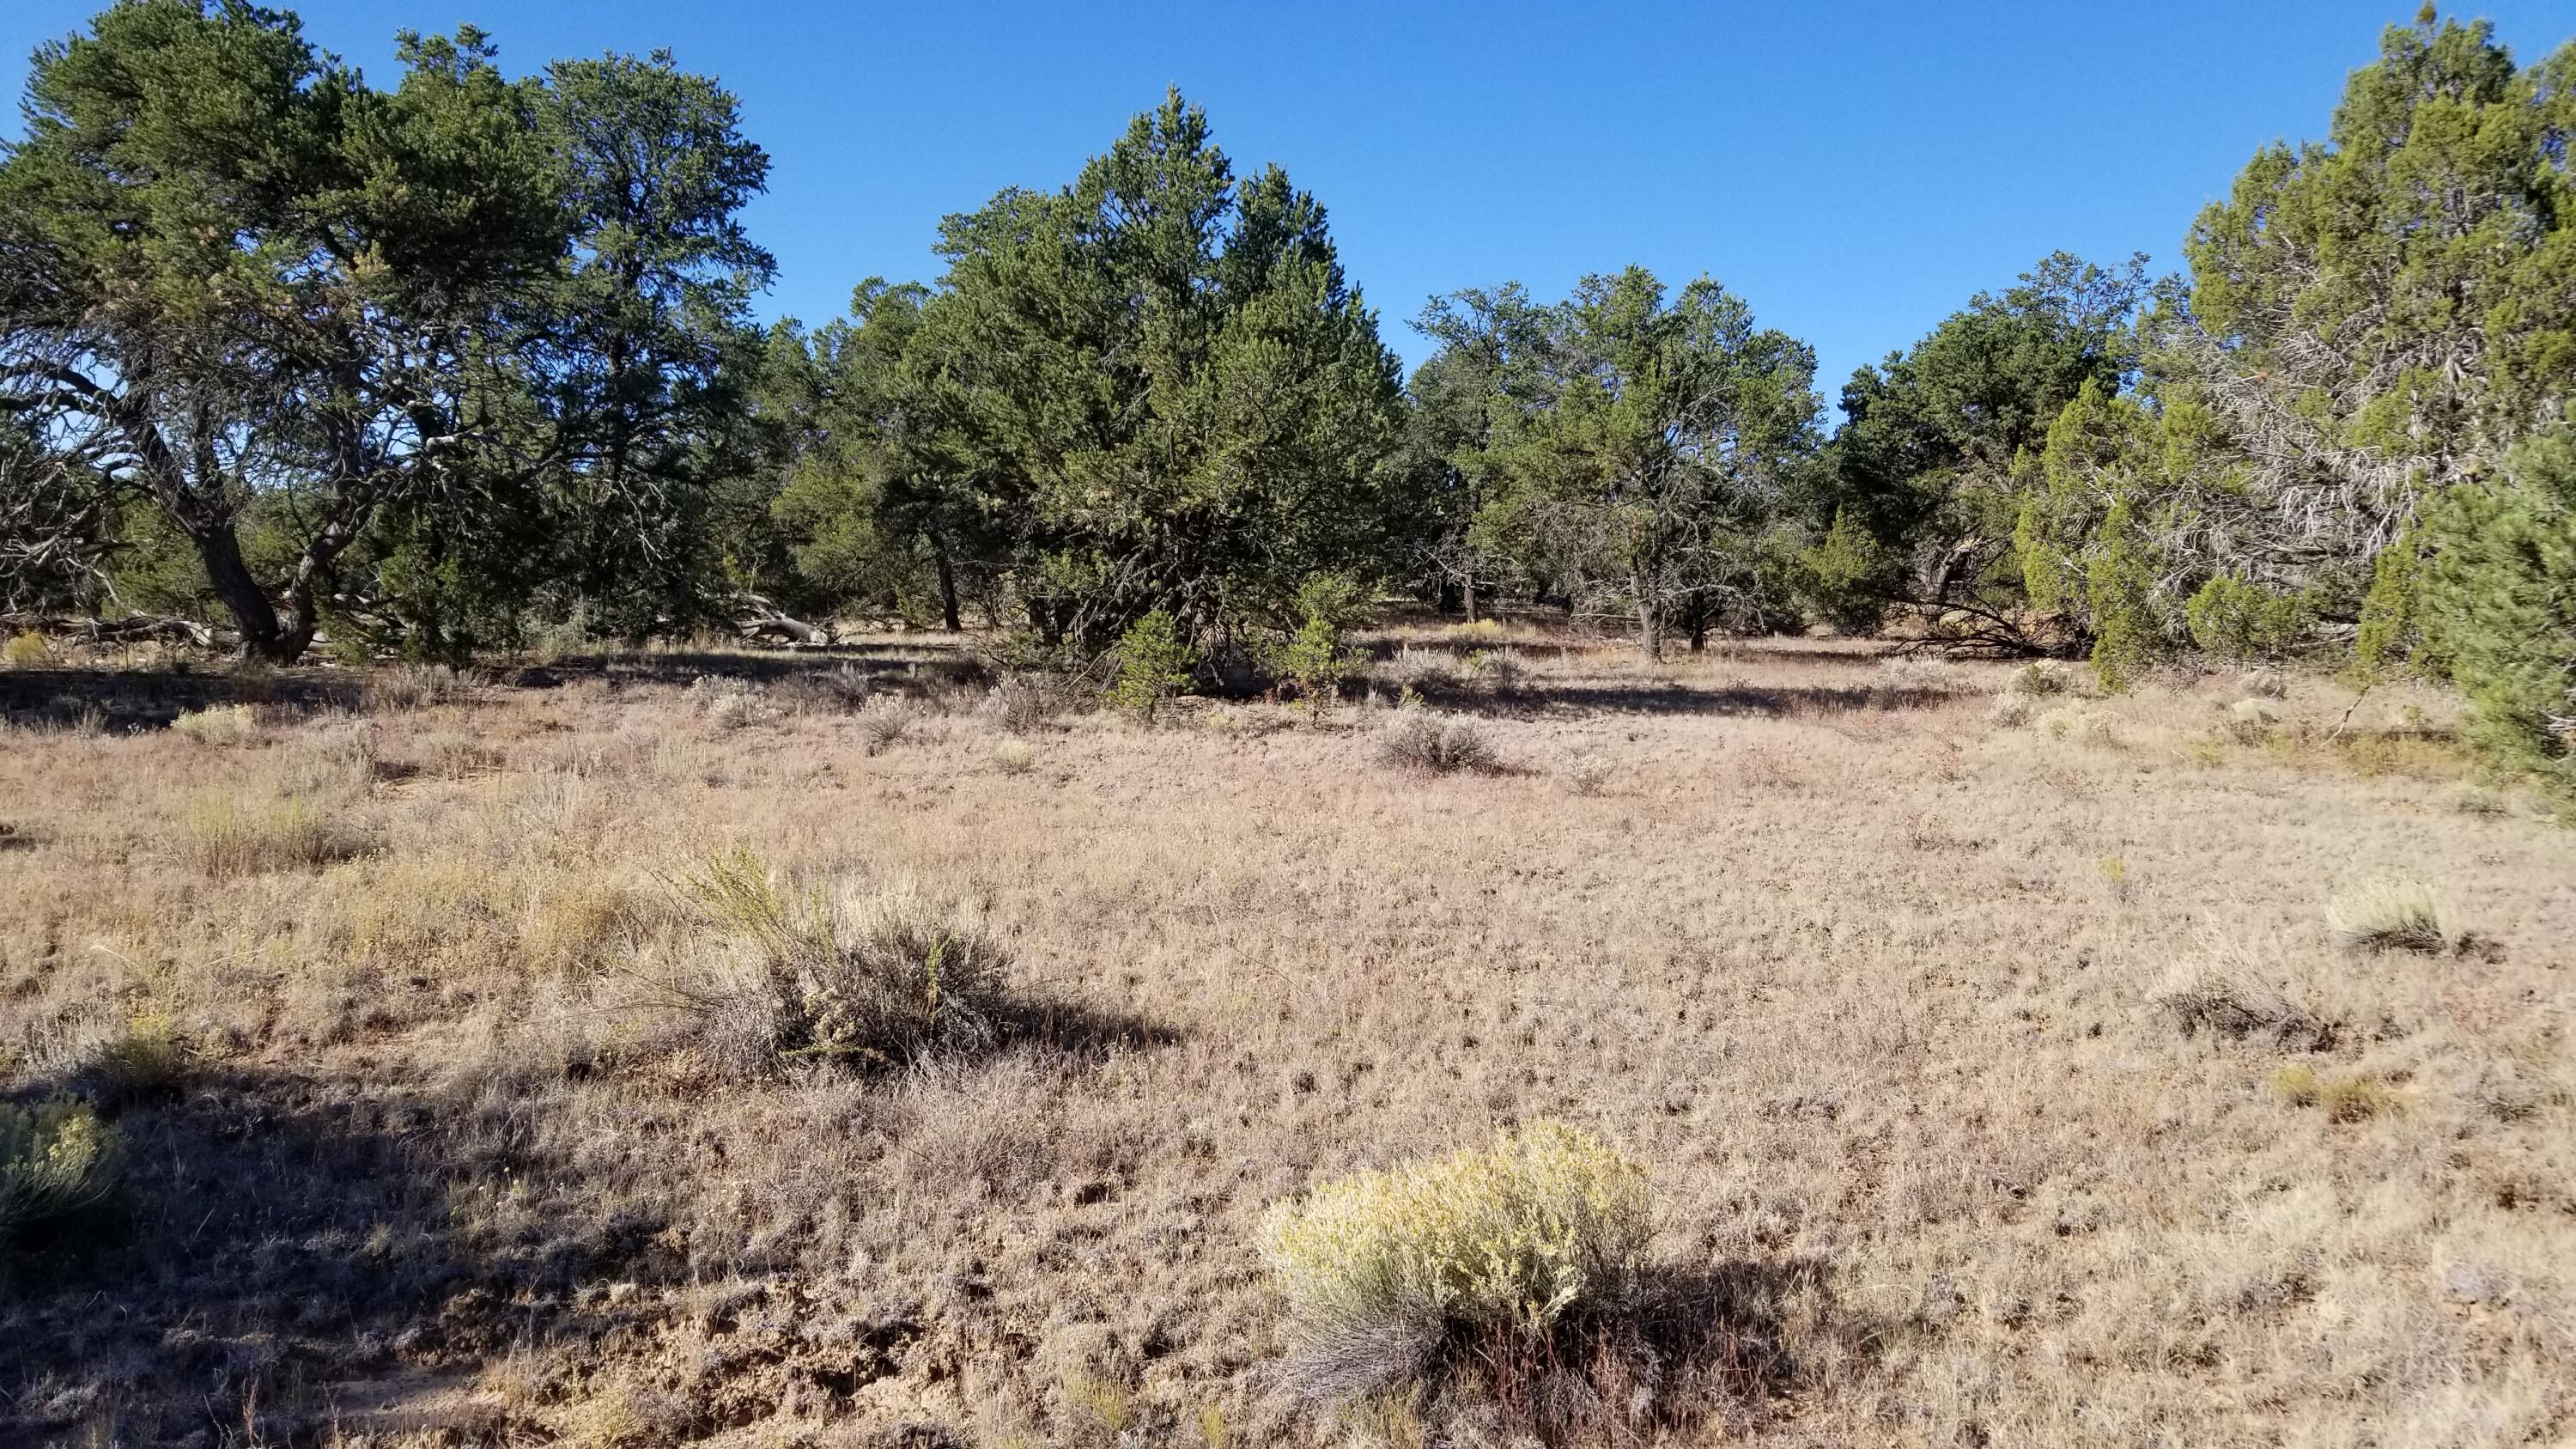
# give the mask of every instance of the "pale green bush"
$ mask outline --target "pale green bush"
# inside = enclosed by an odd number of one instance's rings
[[[1287,1337],[1300,1388],[1313,1399],[1349,1400],[1432,1370],[1446,1355],[1542,1338],[1569,1313],[1612,1311],[1629,1301],[1638,1286],[1653,1223],[1645,1170],[1598,1138],[1559,1124],[1544,1122],[1499,1134],[1492,1148],[1337,1180],[1271,1210],[1264,1227],[1263,1251],[1287,1307]]]
[[[31,1228],[72,1216],[102,1203],[113,1188],[116,1174],[116,1136],[88,1106],[63,1097],[30,1108],[0,1103],[0,1242],[11,1239]]]
[[[249,705],[235,704],[181,713],[170,726],[172,732],[200,745],[235,745],[247,742],[257,734],[257,718]]]

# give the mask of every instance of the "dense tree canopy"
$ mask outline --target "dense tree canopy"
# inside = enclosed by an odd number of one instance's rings
[[[1329,677],[1355,602],[1390,587],[1467,615],[1537,606],[1632,628],[1647,652],[1715,630],[1822,625],[1997,652],[2086,651],[2115,688],[2182,654],[2455,672],[2499,758],[2565,773],[2565,437],[2576,402],[2576,43],[2520,68],[2484,27],[2419,16],[2351,78],[2322,140],[2265,148],[2189,229],[2180,277],[2054,255],[1848,381],[1828,440],[1807,348],[1705,276],[1673,292],[1640,267],[1591,275],[1553,304],[1514,283],[1435,297],[1413,323],[1437,351],[1406,380],[1340,260],[1321,204],[1273,164],[1238,176],[1199,109],[1172,92],[1056,189],[1012,187],[940,226],[935,282],[863,282],[843,319],[756,327],[751,308],[775,268],[740,220],[769,175],[731,94],[662,53],[559,61],[513,80],[482,31],[403,36],[390,90],[310,46],[293,16],[229,0],[124,0],[34,58],[22,136],[0,158],[0,610],[222,614],[249,654],[293,660],[326,631],[336,648],[433,654],[754,622],[809,641],[865,615],[1019,632],[1032,656],[1102,658],[1121,637],[1158,639],[1157,667]]]

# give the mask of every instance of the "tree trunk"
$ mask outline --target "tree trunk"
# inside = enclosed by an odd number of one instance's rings
[[[281,621],[277,610],[251,575],[243,559],[236,534],[228,519],[188,530],[215,595],[235,620],[241,634],[243,655],[279,663],[291,662],[300,656],[311,638],[309,625],[298,639]]]
[[[1472,566],[1463,571],[1461,583],[1465,622],[1472,625],[1477,619],[1477,597],[1475,573]]]
[[[1660,662],[1661,635],[1659,631],[1661,622],[1646,587],[1642,574],[1632,571],[1631,582],[1638,614],[1640,644],[1649,662]]]
[[[944,627],[951,633],[962,632],[962,627],[958,594],[951,560],[944,542],[933,535],[931,543],[943,614]]]

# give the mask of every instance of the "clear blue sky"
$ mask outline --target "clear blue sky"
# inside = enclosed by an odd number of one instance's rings
[[[930,279],[935,221],[1010,184],[1058,187],[1171,83],[1202,104],[1239,171],[1275,159],[1327,205],[1345,264],[1409,365],[1428,351],[1405,324],[1432,293],[1515,278],[1552,297],[1583,273],[1640,262],[1675,282],[1707,271],[1750,300],[1758,317],[1815,343],[1829,400],[1853,367],[1913,340],[1978,289],[1997,287],[2056,247],[2109,262],[2143,249],[2169,269],[2191,218],[2265,141],[2321,135],[2347,72],[2371,59],[2382,26],[2412,17],[2416,0],[2235,0],[2121,5],[2097,3],[1563,4],[998,5],[672,0],[320,0],[299,8],[312,38],[390,83],[393,31],[474,22],[493,32],[514,73],[561,55],[668,48],[742,96],[748,132],[776,158],[770,189],[748,218],[781,267],[765,312],[827,320],[865,275]],[[90,0],[0,0],[0,83],[18,95],[32,46],[84,23]],[[2576,0],[2492,0],[2458,14],[2487,16],[2525,64],[2576,34]]]

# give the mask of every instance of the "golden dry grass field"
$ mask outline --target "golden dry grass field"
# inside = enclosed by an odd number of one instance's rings
[[[0,1057],[14,1101],[84,1091],[120,1140],[114,1196],[0,1257],[0,1441],[11,1444],[1188,1445],[1527,1443],[1528,1423],[1456,1395],[1311,1405],[1282,1366],[1281,1301],[1259,1249],[1265,1212],[1324,1180],[1491,1142],[1498,1127],[1554,1120],[1598,1136],[1646,1171],[1654,1271],[1699,1318],[1694,1362],[1660,1362],[1571,1440],[1765,1445],[2504,1446],[2576,1444],[2576,837],[2471,780],[2442,698],[2299,679],[2251,703],[2236,675],[2176,676],[2125,698],[2016,694],[2009,665],[1886,663],[1857,643],[1754,641],[1667,663],[1534,632],[1471,640],[1428,630],[1378,639],[1368,703],[1329,712],[1182,700],[1150,724],[1102,711],[1013,713],[952,673],[953,640],[880,645],[834,660],[656,653],[462,681],[330,671],[258,679],[30,666],[0,676]],[[819,1050],[746,1072],[707,999],[742,950],[705,903],[726,868],[834,899],[968,923],[1001,1002],[979,1032],[897,1062]],[[1491,745],[1488,769],[1406,769],[1377,748],[1405,684]],[[2439,900],[2435,938],[2385,949],[2339,934],[2407,889]],[[173,717],[251,692],[250,712]]]

